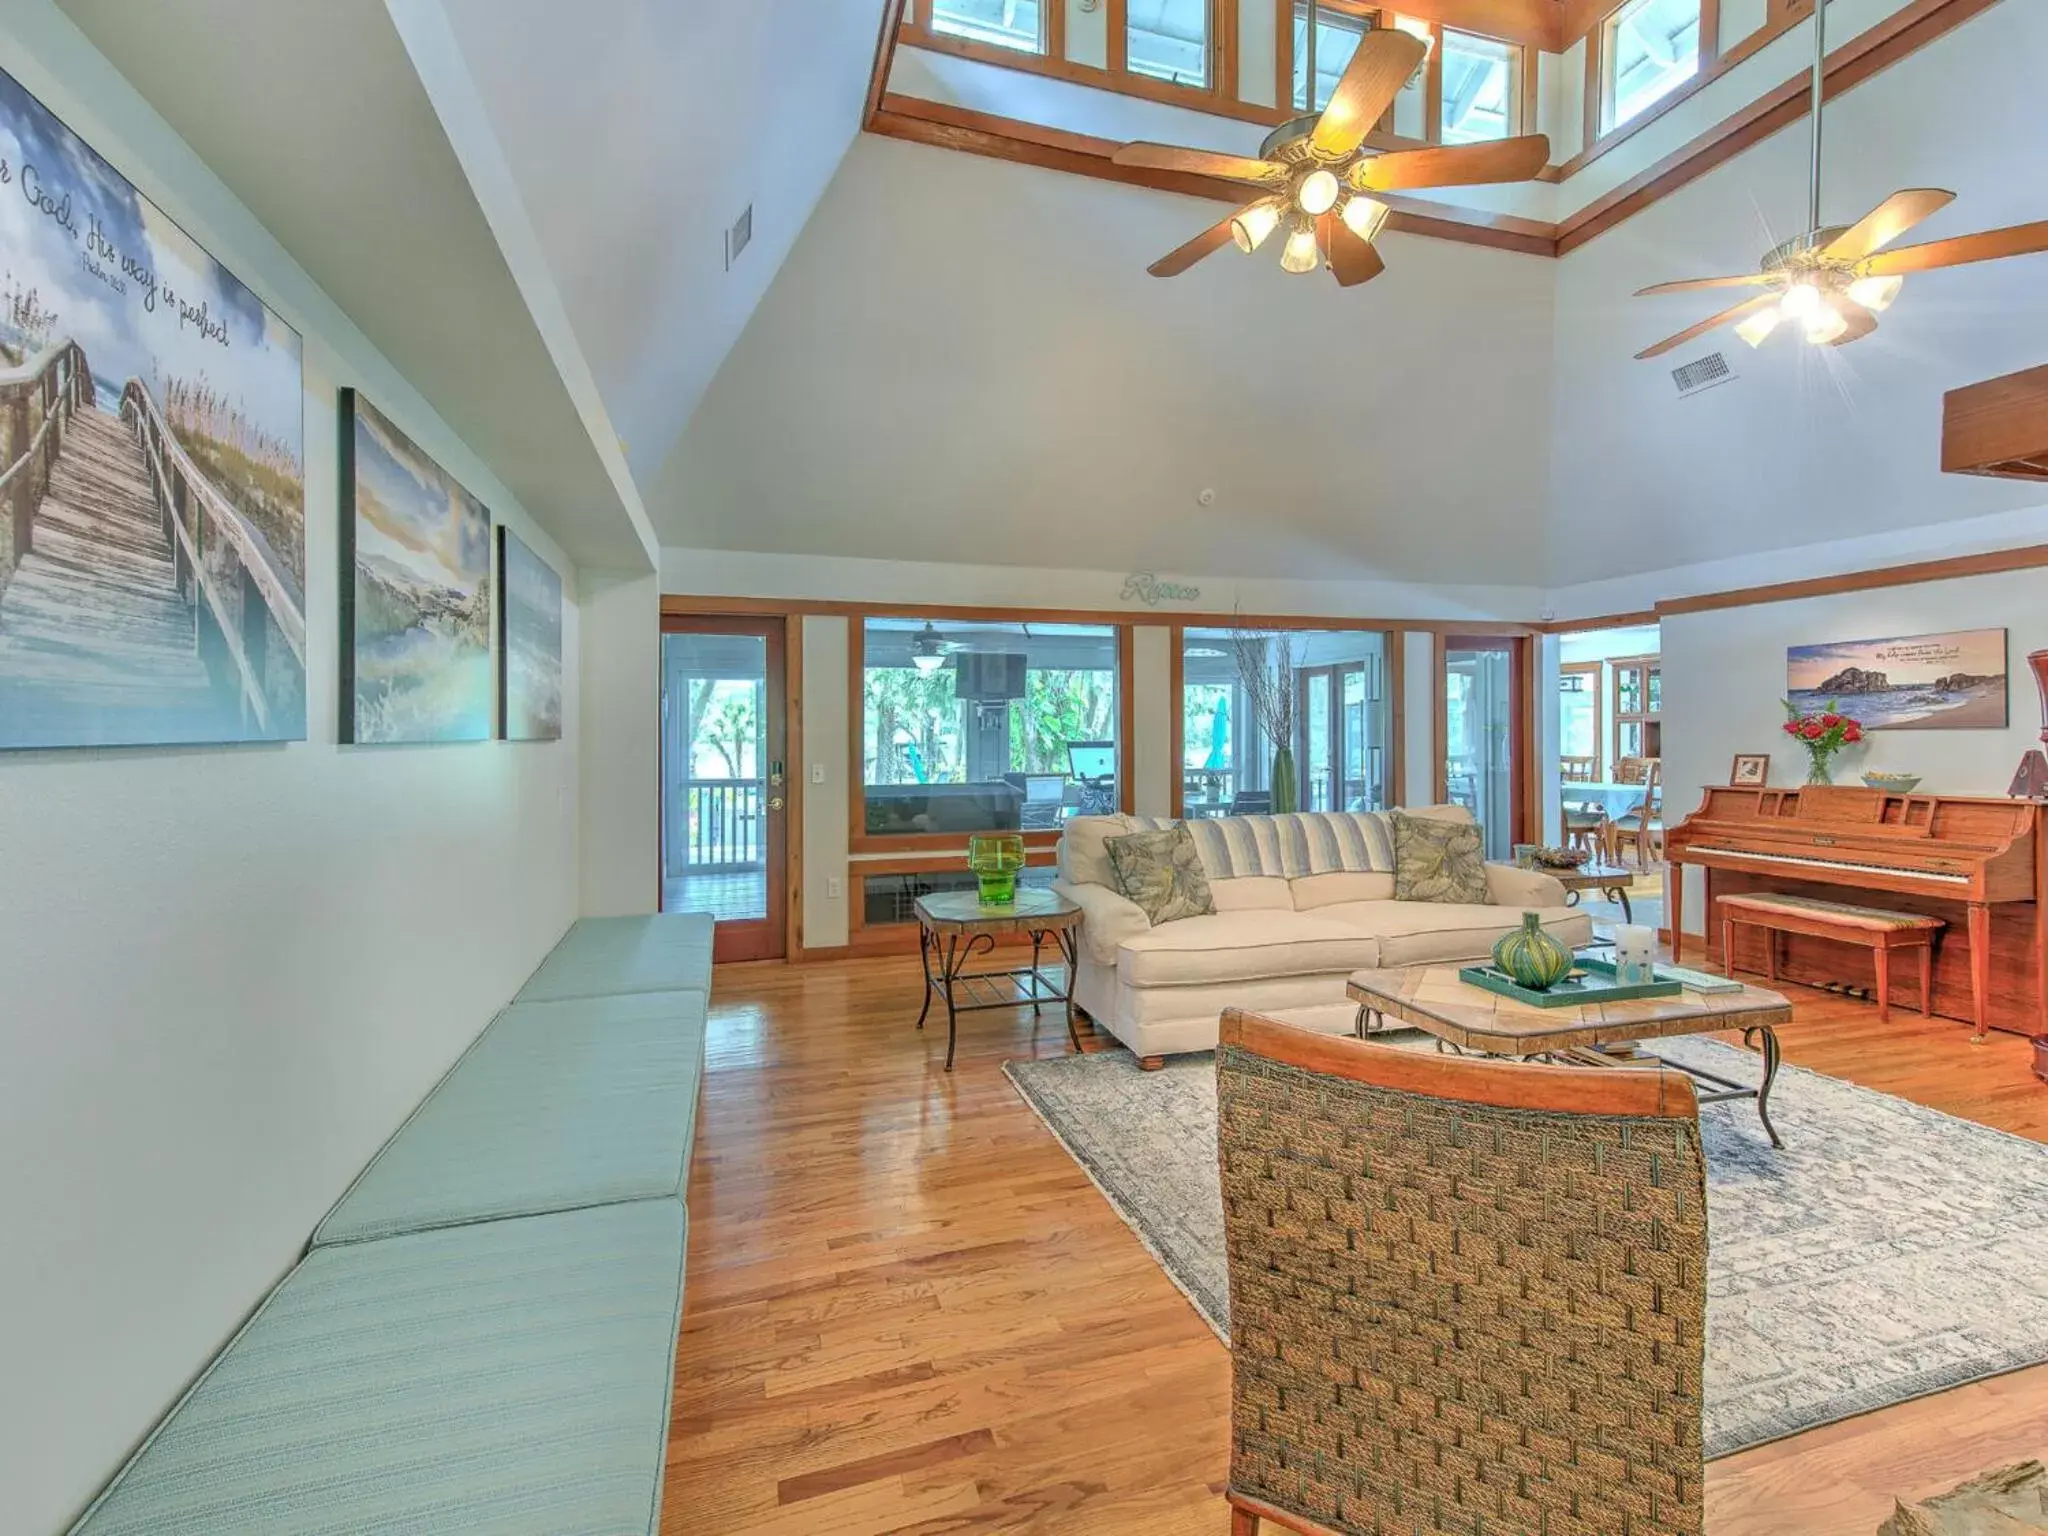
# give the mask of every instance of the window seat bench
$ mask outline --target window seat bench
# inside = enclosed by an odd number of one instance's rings
[[[579,922],[386,1144],[314,1232],[312,1244],[72,1528],[76,1536],[294,1536],[457,1530],[511,1536],[612,1536],[657,1530],[685,1273],[687,1172],[703,1061],[712,928],[709,918],[680,916]]]

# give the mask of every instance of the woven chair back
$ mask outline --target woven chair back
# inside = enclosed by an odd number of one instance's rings
[[[1677,1072],[1463,1060],[1317,1034],[1232,1011],[1218,1052],[1219,1146],[1228,1253],[1234,1380],[1230,1495],[1238,1531],[1256,1530],[1259,1515],[1289,1529],[1366,1536],[1698,1536],[1702,1529],[1702,1392],[1706,1224],[1704,1171],[1692,1085]]]

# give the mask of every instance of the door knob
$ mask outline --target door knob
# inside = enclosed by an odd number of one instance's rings
[[[773,796],[768,801],[768,809],[772,811],[781,811],[784,807],[784,797],[780,796]]]

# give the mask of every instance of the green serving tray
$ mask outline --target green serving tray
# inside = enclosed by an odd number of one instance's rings
[[[1538,1008],[1580,1007],[1589,1004],[1663,998],[1679,995],[1684,989],[1682,982],[1661,980],[1643,984],[1623,985],[1615,981],[1612,962],[1582,957],[1576,961],[1574,974],[1546,992],[1522,987],[1505,972],[1489,964],[1462,967],[1459,974],[1463,982]]]

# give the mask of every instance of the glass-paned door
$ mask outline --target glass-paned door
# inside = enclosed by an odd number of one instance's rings
[[[1484,829],[1484,852],[1489,860],[1509,859],[1514,843],[1524,839],[1525,709],[1523,699],[1523,652],[1526,642],[1518,637],[1446,636],[1441,647],[1442,732],[1442,798],[1470,809]]]
[[[718,960],[777,958],[784,954],[785,822],[788,787],[785,771],[784,622],[778,619],[664,617],[662,644],[662,910],[711,913],[715,920],[715,955]]]

